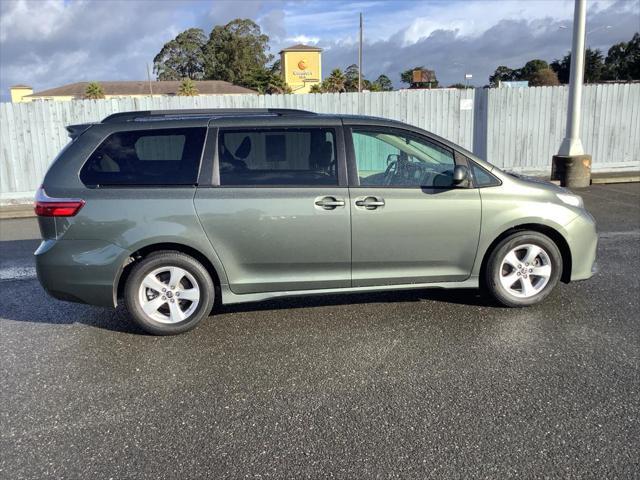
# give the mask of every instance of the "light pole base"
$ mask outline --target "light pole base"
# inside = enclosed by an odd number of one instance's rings
[[[589,186],[591,182],[591,169],[592,159],[591,155],[583,154],[584,155],[565,156],[555,155],[552,160],[552,165],[551,180],[559,180],[561,186],[569,188],[584,188]]]

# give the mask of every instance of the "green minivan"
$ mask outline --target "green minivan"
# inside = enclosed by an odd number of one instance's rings
[[[58,299],[114,307],[123,301],[132,319],[149,333],[164,335],[188,331],[210,314],[215,305],[257,301],[280,296],[422,288],[486,288],[501,305],[519,307],[541,302],[561,280],[566,282],[590,278],[594,271],[597,241],[595,223],[579,196],[552,184],[505,173],[451,142],[418,128],[392,120],[362,116],[334,115],[284,109],[208,110],[146,111],[112,114],[99,123],[67,127],[72,140],[53,162],[36,197],[35,207],[43,240],[35,253],[39,281],[47,292]]]

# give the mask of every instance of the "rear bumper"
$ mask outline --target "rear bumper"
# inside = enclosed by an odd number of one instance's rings
[[[84,303],[101,306],[114,306],[114,285],[122,267],[130,252],[108,242],[97,240],[57,240],[49,239],[42,242],[34,254],[38,279],[43,288],[53,297],[62,300]]]
[[[568,236],[567,240],[571,251],[572,262],[571,275],[571,281],[585,280],[591,278],[597,271],[596,256],[598,240],[595,219],[587,212],[579,216],[566,226]]]

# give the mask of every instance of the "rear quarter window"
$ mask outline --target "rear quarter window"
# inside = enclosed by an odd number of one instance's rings
[[[81,170],[80,179],[85,185],[92,186],[141,185],[192,185],[196,183],[207,128],[184,128],[182,129],[163,129],[126,131],[114,133],[107,137],[88,159]]]

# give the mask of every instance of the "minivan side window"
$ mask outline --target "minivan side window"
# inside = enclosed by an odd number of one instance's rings
[[[453,151],[445,147],[420,137],[395,131],[363,128],[352,129],[353,147],[360,186],[417,187],[447,188],[453,186],[453,172],[455,163]]]
[[[193,185],[197,183],[198,171],[207,128],[187,128],[142,130],[127,131],[114,133],[107,137],[88,159],[80,172],[80,180],[87,186],[167,185]]]
[[[334,129],[308,127],[310,128],[265,128],[220,130],[218,145],[220,186],[338,186],[336,146],[336,138]]]

